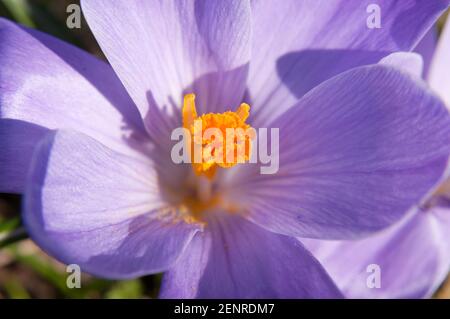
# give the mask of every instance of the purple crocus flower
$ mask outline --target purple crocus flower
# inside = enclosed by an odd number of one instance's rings
[[[447,276],[450,269],[450,181],[448,168],[442,183],[400,222],[381,232],[362,240],[354,241],[332,241],[302,240],[306,245],[322,263],[342,290],[346,296],[353,298],[424,298],[432,295]],[[423,74],[430,86],[445,102],[450,109],[450,79],[448,70],[450,65],[450,22],[447,22],[436,48],[436,35],[435,30],[431,30],[416,49],[424,58],[424,70]],[[378,265],[380,272],[379,277],[380,287],[371,287],[366,285],[367,278],[371,273],[369,265]]]
[[[79,264],[84,271],[107,278],[128,278],[166,270],[161,290],[161,297],[325,297],[342,296],[319,263],[293,236],[329,239],[346,239],[366,235],[396,222],[440,180],[449,155],[450,119],[443,103],[421,83],[396,67],[410,57],[391,55],[377,63],[393,51],[410,51],[445,9],[449,1],[301,1],[121,1],[97,0],[82,2],[84,15],[111,66],[51,37],[4,20],[0,21],[0,94],[0,191],[24,193],[24,219],[31,236],[45,251],[63,262]],[[186,93],[197,94],[197,114],[223,113],[246,101],[251,107],[248,123],[253,127],[280,128],[280,169],[275,175],[261,175],[257,165],[243,164],[220,170],[207,184],[210,193],[233,206],[205,205],[199,189],[204,187],[190,165],[177,165],[170,160],[172,130],[182,125],[181,107]],[[384,13],[381,29],[367,29],[367,6],[376,2]],[[201,208],[201,219],[192,218],[192,200]]]

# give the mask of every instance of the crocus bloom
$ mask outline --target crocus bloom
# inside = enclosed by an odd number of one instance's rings
[[[0,105],[0,191],[24,192],[24,220],[33,239],[48,253],[66,263],[78,263],[84,271],[108,278],[128,278],[166,270],[161,290],[161,297],[337,297],[342,296],[323,268],[293,236],[333,239],[355,238],[384,228],[398,220],[438,182],[444,170],[449,152],[450,121],[444,104],[422,84],[391,65],[404,61],[394,56],[377,65],[378,61],[395,50],[409,51],[448,5],[447,1],[377,1],[384,13],[382,29],[367,29],[366,6],[374,1],[262,1],[82,1],[84,15],[112,67],[77,49],[48,36],[2,20],[0,27],[1,94]],[[195,174],[191,164],[177,165],[170,160],[172,130],[183,125],[182,100],[192,92],[196,95],[196,114],[221,117],[227,110],[241,114],[238,107],[243,101],[251,106],[247,123],[253,127],[280,128],[280,169],[275,175],[261,175],[257,165],[241,164],[219,169],[209,178]],[[220,197],[218,204],[204,205],[212,196]],[[193,208],[201,210],[193,217]]]
[[[450,179],[447,171],[440,185],[409,214],[400,222],[381,232],[359,241],[303,241],[314,253],[330,273],[346,296],[354,298],[422,298],[431,296],[447,276],[450,269]],[[436,35],[433,29],[418,46],[417,51],[424,57],[425,67],[423,74],[430,86],[445,102],[450,109],[450,73],[448,72],[450,64],[450,22],[447,22],[436,47]],[[371,265],[377,265],[379,273],[379,288],[367,284],[367,279],[372,272]]]

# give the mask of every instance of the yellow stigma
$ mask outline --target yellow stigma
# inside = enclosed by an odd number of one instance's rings
[[[187,94],[184,98],[183,109],[182,107],[183,127],[189,130],[191,134],[191,144],[188,148],[191,152],[192,165],[194,170],[197,175],[204,175],[210,178],[214,177],[217,167],[229,168],[239,163],[244,163],[250,159],[251,151],[251,141],[255,135],[255,131],[250,125],[245,122],[249,116],[250,106],[243,102],[235,112],[229,111],[222,113],[209,113],[198,116],[195,105],[195,94]]]

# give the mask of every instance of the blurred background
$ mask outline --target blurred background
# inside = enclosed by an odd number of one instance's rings
[[[13,232],[14,236],[10,239],[13,243],[3,247],[0,241],[0,299],[7,298],[157,298],[161,275],[147,276],[135,280],[117,281],[105,280],[82,274],[81,289],[69,289],[66,284],[67,276],[66,267],[44,253],[30,240],[21,232],[20,211],[21,198],[17,195],[5,194],[0,193],[0,240],[5,234]],[[67,14],[66,9],[69,4],[80,4],[75,0],[0,0],[0,16],[4,17],[22,24],[45,32],[79,47],[103,59],[104,57],[89,29],[83,18],[81,28],[69,29],[66,25]],[[448,279],[435,294],[434,298],[450,298],[450,279]],[[439,24],[443,23],[444,17]]]

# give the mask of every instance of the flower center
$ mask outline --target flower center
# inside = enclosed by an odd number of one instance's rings
[[[188,147],[194,172],[198,175],[203,175],[212,180],[218,167],[225,168],[229,168],[234,166],[239,163],[244,163],[250,159],[251,151],[251,141],[255,135],[255,131],[250,125],[245,122],[249,116],[250,106],[243,102],[235,112],[229,111],[222,113],[209,113],[198,116],[195,105],[195,94],[185,94],[182,111],[183,125],[185,129],[189,130],[191,138]]]
[[[219,168],[230,168],[240,163],[244,163],[250,160],[252,141],[256,136],[256,132],[246,121],[249,116],[250,106],[243,102],[235,112],[231,111],[220,113],[209,113],[198,116],[195,104],[195,94],[186,94],[184,98],[182,110],[182,123],[185,130],[185,149],[191,164],[192,170],[181,185],[181,189],[169,193],[168,199],[172,204],[162,210],[162,216],[170,216],[174,213],[188,223],[197,223],[206,224],[207,214],[216,212],[239,213],[245,210],[227,195],[227,189],[215,176]]]

